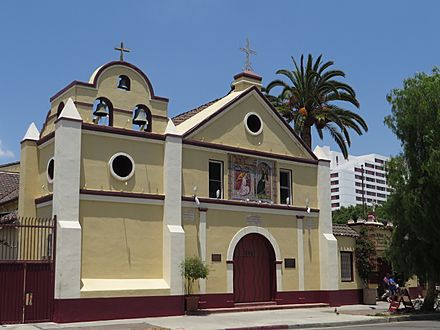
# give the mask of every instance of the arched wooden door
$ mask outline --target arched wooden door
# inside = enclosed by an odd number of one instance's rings
[[[276,289],[275,266],[275,254],[271,243],[263,236],[259,234],[253,233],[243,236],[235,247],[233,259],[234,277],[234,298],[235,302],[256,302],[269,301],[273,300]]]

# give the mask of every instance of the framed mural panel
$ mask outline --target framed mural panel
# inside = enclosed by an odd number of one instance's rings
[[[230,155],[229,188],[229,195],[231,199],[268,202],[272,203],[276,201],[275,166],[274,161],[260,160],[244,156]]]

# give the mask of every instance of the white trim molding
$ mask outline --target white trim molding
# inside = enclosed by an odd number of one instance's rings
[[[282,260],[280,251],[279,246],[272,234],[266,229],[261,227],[255,226],[248,226],[241,229],[235,234],[230,243],[228,248],[227,255],[227,293],[233,293],[233,264],[229,261],[233,261],[233,257],[235,249],[239,241],[245,236],[252,233],[256,233],[261,235],[265,237],[271,244],[274,250],[275,256],[276,268],[276,287],[277,291],[282,291],[282,276],[281,269],[282,269],[280,261]]]

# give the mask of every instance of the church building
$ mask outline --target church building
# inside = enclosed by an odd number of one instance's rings
[[[210,268],[208,279],[197,282],[196,293],[200,294],[200,308],[228,308],[240,303],[263,303],[280,304],[325,303],[333,306],[359,302],[360,284],[355,276],[341,280],[338,242],[332,231],[329,161],[318,159],[280,115],[261,92],[262,78],[253,72],[245,71],[234,76],[232,82],[225,82],[226,95],[172,118],[168,115],[168,99],[155,94],[152,83],[140,69],[125,61],[114,61],[99,67],[86,82],[74,81],[50,98],[50,109],[40,131],[31,123],[21,143],[20,184],[18,204],[18,217],[56,218],[57,226],[53,321],[62,322],[184,314],[184,285],[180,265],[186,256],[199,256]]]

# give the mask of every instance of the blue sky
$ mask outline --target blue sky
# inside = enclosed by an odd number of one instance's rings
[[[326,60],[333,60],[336,67],[346,72],[346,82],[354,86],[361,104],[360,113],[369,124],[369,132],[361,137],[352,134],[351,154],[377,153],[391,156],[400,152],[400,144],[382,122],[391,109],[384,98],[391,89],[401,87],[403,79],[421,71],[428,72],[440,62],[440,41],[438,25],[440,2],[435,1],[186,1],[14,1],[5,0],[0,2],[0,80],[0,163],[19,160],[19,142],[32,120],[41,128],[49,106],[49,98],[73,80],[87,81],[94,69],[104,63],[118,59],[118,55],[113,49],[122,39],[132,51],[125,59],[143,70],[151,80],[156,94],[170,98],[169,111],[170,116],[190,109],[227,93],[234,74],[239,73],[244,65],[244,56],[238,49],[244,45],[247,36],[257,53],[253,60],[253,67],[266,84],[276,77],[275,71],[280,68],[292,68],[290,56],[297,58],[303,53],[322,54]],[[329,144],[336,149],[330,138],[321,141],[315,137],[314,144]]]

